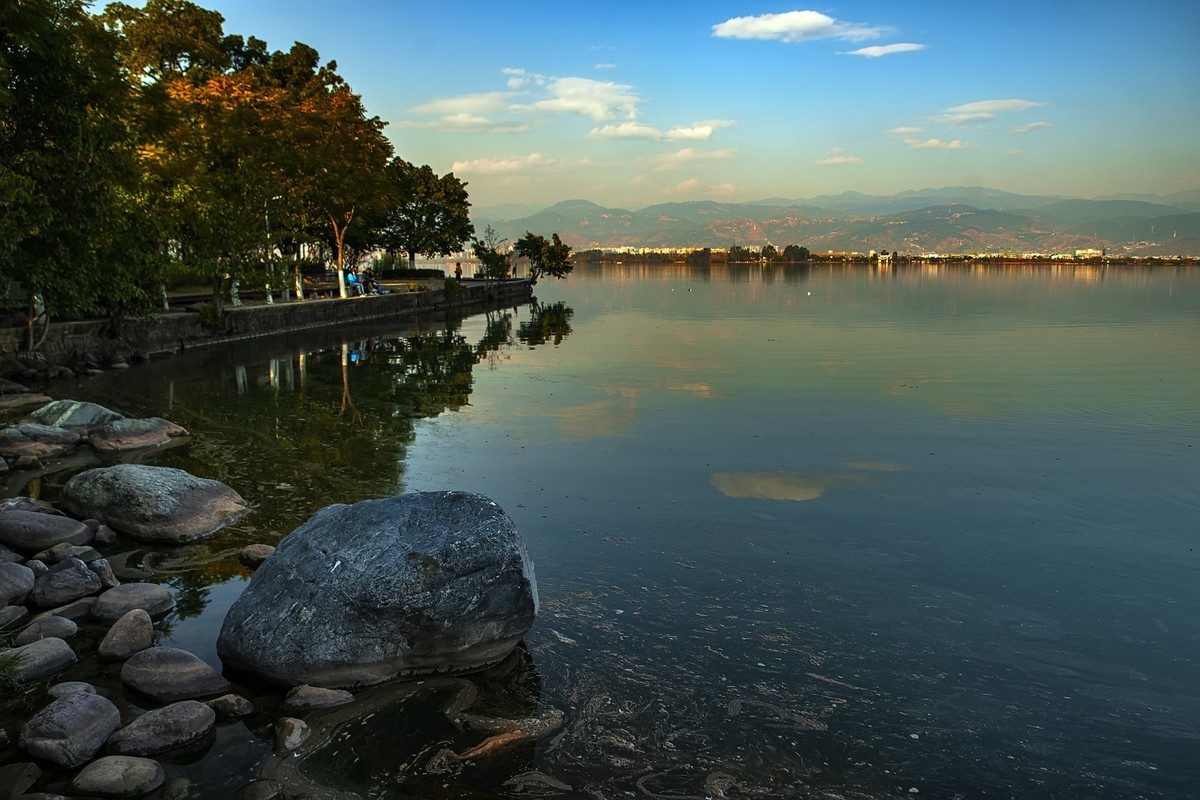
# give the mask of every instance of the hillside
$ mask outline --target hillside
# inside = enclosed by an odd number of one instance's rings
[[[473,219],[479,231],[489,224],[511,242],[530,231],[544,235],[556,232],[575,249],[626,247],[687,248],[798,244],[815,251],[980,252],[1068,252],[1077,249],[1101,249],[1115,255],[1200,255],[1200,215],[1193,206],[1194,193],[1179,193],[1167,199],[1143,195],[1088,200],[1062,197],[1019,195],[980,187],[950,187],[907,191],[884,197],[853,192],[804,199],[778,197],[744,203],[707,201],[662,203],[635,210],[603,207],[586,200],[567,200],[527,216],[506,217],[501,209],[474,209]]]

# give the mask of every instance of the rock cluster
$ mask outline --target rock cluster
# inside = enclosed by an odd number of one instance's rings
[[[155,643],[157,623],[172,612],[175,600],[168,588],[151,582],[122,582],[103,553],[123,538],[169,546],[209,536],[247,513],[246,503],[228,486],[164,467],[123,464],[82,471],[63,486],[58,507],[22,496],[0,502],[0,645],[0,690],[18,689],[43,699],[11,738],[33,760],[0,766],[0,789],[16,785],[14,797],[39,785],[44,767],[55,773],[51,787],[74,795],[127,797],[169,793],[167,769],[154,758],[166,752],[210,747],[217,724],[255,714],[263,707],[203,659],[187,651]],[[461,492],[435,492],[326,507],[273,548],[263,544],[246,547],[236,556],[255,575],[226,617],[216,648],[225,664],[290,687],[265,703],[280,714],[273,724],[275,753],[288,754],[304,746],[311,732],[303,716],[357,703],[350,691],[415,675],[477,671],[507,657],[533,622],[539,604],[532,563],[510,518],[489,498]],[[33,425],[70,432],[96,443],[94,424],[113,425],[107,410],[82,404],[48,404],[18,432],[46,444],[55,438]],[[101,672],[119,673],[119,685],[103,688],[72,678],[81,659],[110,664]],[[281,796],[284,788],[270,781],[254,781],[244,792]]]

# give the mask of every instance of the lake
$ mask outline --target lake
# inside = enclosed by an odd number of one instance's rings
[[[163,639],[216,663],[215,638],[225,611],[249,578],[235,558],[243,544],[276,541],[322,506],[409,491],[460,489],[488,494],[516,521],[536,566],[542,609],[524,647],[503,670],[469,681],[481,708],[503,717],[560,709],[564,724],[540,739],[436,770],[433,755],[443,747],[462,753],[486,735],[450,725],[445,712],[468,682],[438,681],[370,693],[357,711],[322,721],[327,745],[296,766],[269,759],[272,699],[260,689],[261,715],[219,728],[215,745],[167,764],[200,797],[225,797],[262,771],[361,797],[653,797],[1190,798],[1200,776],[1200,269],[1081,266],[868,268],[736,265],[707,269],[610,265],[537,285],[538,303],[467,319],[319,330],[198,351],[60,388],[129,414],[166,416],[190,429],[193,441],[156,462],[228,482],[256,511],[203,545],[176,551],[130,550],[112,559],[128,572],[167,576],[180,604]],[[8,488],[53,497],[64,475]]]

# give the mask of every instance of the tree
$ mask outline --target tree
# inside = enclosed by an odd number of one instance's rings
[[[395,157],[387,164],[387,175],[393,195],[384,223],[384,239],[390,253],[406,252],[408,256],[410,269],[415,268],[415,257],[420,254],[427,257],[446,256],[462,249],[462,245],[474,235],[475,231],[469,217],[469,202],[465,184],[451,173],[439,178],[429,166],[417,166]]]
[[[530,279],[535,283],[543,275],[548,275],[562,279],[574,269],[569,260],[571,248],[562,243],[557,233],[552,234],[552,240],[548,241],[542,236],[528,232],[514,244],[513,251],[517,256],[528,259],[530,266]]]
[[[810,254],[809,249],[789,243],[784,249],[782,255],[782,260],[791,263],[804,262],[809,260]]]
[[[472,248],[473,253],[480,263],[484,276],[489,279],[496,280],[502,280],[508,277],[510,269],[509,256],[500,249],[507,240],[498,239],[498,234],[490,224],[485,229],[482,239],[473,239]]]

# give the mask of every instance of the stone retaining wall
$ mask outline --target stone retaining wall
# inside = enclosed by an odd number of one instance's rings
[[[421,312],[448,311],[467,313],[528,302],[532,297],[532,283],[526,279],[500,282],[464,282],[455,293],[442,288],[419,292],[401,291],[379,296],[315,300],[226,308],[226,312],[215,330],[202,326],[198,312],[168,312],[151,318],[125,321],[117,332],[109,320],[53,324],[40,349],[50,363],[67,364],[78,361],[88,352],[105,361],[137,355],[146,357],[191,348],[290,331],[374,319],[408,317]],[[15,356],[25,345],[25,329],[0,329],[0,354]]]

